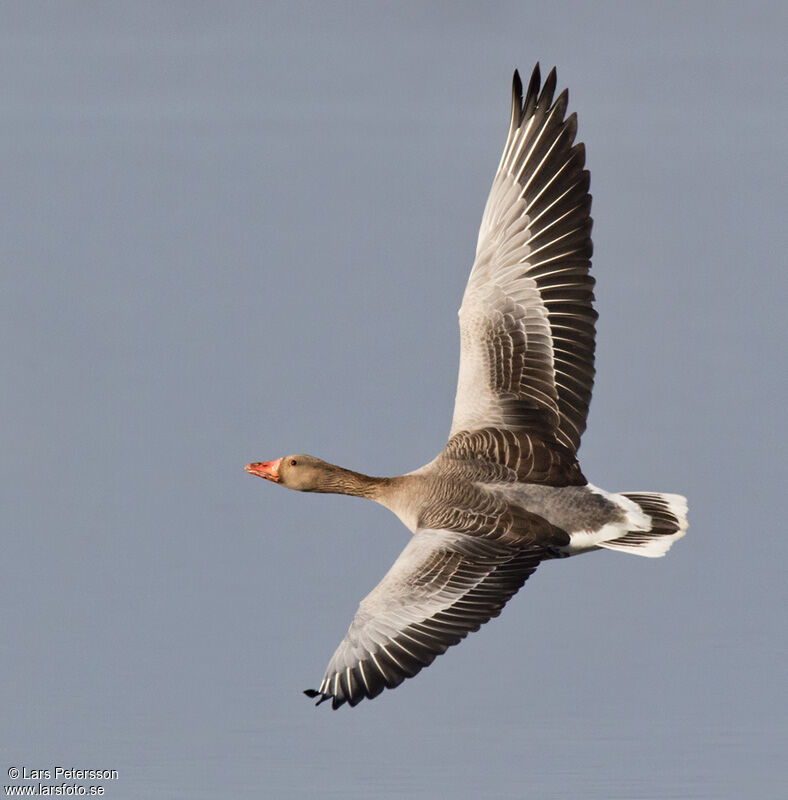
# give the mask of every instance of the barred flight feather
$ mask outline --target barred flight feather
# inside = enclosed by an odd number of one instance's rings
[[[548,447],[559,443],[561,466],[554,472],[519,479],[563,483],[566,472],[574,473],[575,456],[586,422],[594,375],[594,343],[596,312],[592,309],[594,279],[588,274],[592,250],[589,184],[583,144],[573,144],[578,124],[574,113],[565,119],[569,94],[564,90],[553,103],[556,81],[555,70],[551,71],[541,91],[538,65],[533,74],[524,100],[519,76],[515,73],[509,134],[482,220],[476,257],[460,311],[461,343],[460,373],[450,438],[462,432],[497,427],[541,438]]]

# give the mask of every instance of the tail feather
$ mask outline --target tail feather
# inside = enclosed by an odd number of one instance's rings
[[[600,547],[647,557],[660,557],[665,555],[674,542],[685,535],[688,527],[686,498],[681,495],[639,492],[641,493],[621,493],[622,496],[633,502],[650,518],[651,526],[645,530],[632,530],[619,538],[599,543]]]

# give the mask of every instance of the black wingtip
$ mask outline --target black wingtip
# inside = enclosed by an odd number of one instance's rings
[[[553,67],[547,77],[542,88],[542,90],[538,100],[538,105],[545,109],[549,108],[552,104],[557,82],[557,72],[555,67]]]
[[[337,708],[337,699],[330,694],[326,694],[318,690],[311,689],[303,690],[304,694],[311,699],[318,697],[320,698],[315,704],[316,707],[329,700],[332,700],[332,704],[334,708]],[[341,700],[339,704],[341,704],[345,700]]]
[[[541,76],[540,63],[537,61],[532,71],[531,77],[529,83],[529,95],[532,91],[538,93],[541,82]]]
[[[515,69],[512,82],[512,95],[511,122],[509,135],[511,136],[513,132],[520,123],[522,108],[523,104],[522,83],[517,69]]]
[[[518,69],[515,69],[512,82],[512,105],[518,109],[522,108],[523,98],[523,88]]]
[[[528,88],[525,95],[525,101],[523,109],[523,118],[526,118],[532,114],[536,105],[541,83],[541,75],[539,62],[537,62],[533,70],[529,81]]]

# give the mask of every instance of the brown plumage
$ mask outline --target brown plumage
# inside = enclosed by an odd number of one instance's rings
[[[587,484],[576,457],[585,426],[594,378],[595,311],[592,307],[594,282],[589,272],[592,249],[589,184],[583,144],[575,144],[576,115],[566,116],[568,97],[566,90],[554,101],[556,75],[553,69],[542,87],[537,64],[524,97],[519,76],[515,71],[509,133],[482,219],[475,260],[460,309],[461,355],[454,413],[448,445],[430,464],[400,477],[377,478],[344,469],[304,454],[246,466],[249,472],[295,490],[348,494],[372,499],[394,512],[415,535],[386,575],[360,605],[348,631],[331,660],[319,688],[305,693],[338,707],[346,702],[352,706],[415,675],[438,655],[497,614],[542,561],[604,548],[657,557],[687,531],[686,501],[682,496],[651,493],[611,494]]]

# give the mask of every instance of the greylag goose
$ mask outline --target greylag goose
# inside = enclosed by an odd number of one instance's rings
[[[542,86],[537,63],[524,98],[520,76],[514,72],[509,133],[483,215],[474,262],[459,312],[461,351],[455,407],[448,443],[435,460],[412,472],[393,478],[372,477],[342,468],[306,454],[247,464],[247,472],[294,490],[345,494],[370,498],[392,511],[414,534],[387,574],[361,603],[318,688],[304,692],[320,703],[331,698],[333,708],[375,697],[385,688],[394,688],[498,613],[543,561],[603,549],[651,557],[661,556],[687,531],[687,504],[684,496],[645,492],[611,494],[586,482],[576,455],[585,426],[593,385],[596,311],[592,308],[594,279],[588,274],[592,249],[589,182],[583,143],[575,144],[576,114],[566,116],[568,96],[566,89],[553,101],[557,76],[554,68]]]

